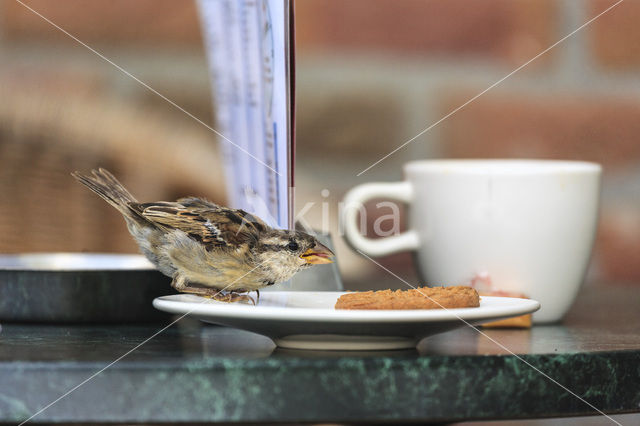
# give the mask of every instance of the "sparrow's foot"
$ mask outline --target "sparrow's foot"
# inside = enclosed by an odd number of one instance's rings
[[[229,303],[238,302],[251,302],[255,307],[256,301],[252,297],[247,294],[243,294],[233,291],[227,292],[223,292],[219,291],[209,297],[217,301],[225,302]]]
[[[214,300],[228,303],[235,302],[250,302],[254,305],[256,305],[256,301],[250,296],[243,293],[248,293],[248,291],[240,290],[223,291],[212,288],[202,287],[193,285],[180,275],[175,275],[171,285],[180,292],[195,294],[203,297],[210,298]]]

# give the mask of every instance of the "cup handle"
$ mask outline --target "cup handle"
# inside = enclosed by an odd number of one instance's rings
[[[409,204],[413,198],[413,188],[409,182],[398,182],[396,183],[370,183],[357,186],[351,189],[344,198],[343,221],[346,240],[354,249],[370,256],[382,256],[403,251],[414,250],[419,247],[419,239],[417,233],[412,229],[393,236],[379,239],[367,238],[361,234],[356,223],[358,213],[365,201],[375,198],[386,198],[403,202]]]

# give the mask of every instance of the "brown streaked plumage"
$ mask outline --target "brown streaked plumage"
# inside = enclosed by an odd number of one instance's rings
[[[192,197],[180,199],[174,202],[163,202],[139,203],[109,171],[100,168],[87,175],[77,172],[71,173],[74,177],[122,213],[129,231],[146,257],[164,274],[173,278],[172,286],[179,291],[229,300],[235,299],[220,292],[226,291],[232,294],[252,291],[287,280],[299,271],[314,264],[332,263],[333,253],[310,235],[303,232],[274,229],[257,217],[244,211],[227,208],[203,199]]]

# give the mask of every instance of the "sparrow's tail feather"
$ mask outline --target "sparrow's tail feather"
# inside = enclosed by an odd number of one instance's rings
[[[102,168],[92,170],[92,176],[82,174],[76,171],[71,173],[74,178],[97,194],[107,202],[118,210],[124,215],[129,218],[139,219],[139,213],[132,207],[131,203],[137,203],[136,199],[125,188],[110,172]]]

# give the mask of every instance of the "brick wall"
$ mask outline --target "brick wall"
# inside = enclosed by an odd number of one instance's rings
[[[456,113],[362,176],[355,174],[435,122],[613,4],[614,0],[330,0],[296,0],[298,77],[298,206],[307,201],[324,202],[320,190],[330,189],[330,201],[337,202],[348,188],[365,181],[401,179],[401,164],[414,158],[469,157],[521,157],[582,159],[601,162],[605,167],[601,221],[589,280],[612,282],[640,282],[640,31],[640,0],[628,0]],[[81,39],[102,49],[114,60],[207,122],[211,121],[206,64],[203,55],[196,10],[191,0],[146,0],[126,1],[32,0],[27,3]],[[182,125],[198,126],[13,1],[2,0],[0,4],[0,46],[3,50],[0,83],[43,87],[52,71],[60,85],[100,96],[112,96],[150,111],[162,110]],[[340,243],[341,264],[348,282],[360,281],[370,265]],[[395,270],[410,271],[410,256],[402,255],[385,260]]]
[[[45,0],[33,0],[23,2],[28,6],[57,25],[80,38],[85,43],[111,44],[116,43],[127,47],[138,46],[187,45],[197,43],[201,40],[195,4],[191,1],[177,0],[99,0],[95,1],[71,0],[60,0],[53,2]],[[68,36],[60,31],[52,31],[50,24],[18,2],[11,0],[2,0],[2,15],[3,35],[6,41],[27,41],[53,43],[66,43]]]
[[[335,141],[334,135],[340,135],[346,148],[341,153],[357,152],[347,166],[345,158],[339,159],[343,173],[334,179],[337,186],[347,187],[368,180],[398,180],[401,163],[416,158],[514,158],[521,157],[587,160],[601,162],[604,167],[603,201],[600,224],[589,281],[640,282],[640,84],[640,26],[640,1],[626,1],[447,119],[358,179],[354,176],[378,158],[381,150],[387,153],[461,105],[614,3],[606,0],[588,1],[486,0],[472,3],[465,1],[309,0],[298,2],[299,112],[300,161],[317,154],[324,140]],[[387,261],[398,270],[411,263],[409,256],[395,256]],[[343,107],[355,103],[365,104],[346,116]]]

